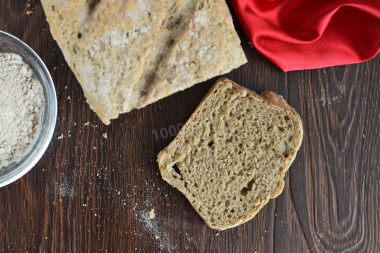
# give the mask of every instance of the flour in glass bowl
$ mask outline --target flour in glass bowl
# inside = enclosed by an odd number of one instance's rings
[[[28,150],[36,137],[39,129],[42,111],[44,104],[44,98],[42,85],[39,81],[33,78],[33,73],[31,69],[27,64],[23,62],[22,57],[13,53],[0,53],[0,169],[21,158]]]

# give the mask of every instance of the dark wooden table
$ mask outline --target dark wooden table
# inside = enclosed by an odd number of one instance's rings
[[[184,197],[161,179],[156,161],[156,154],[172,141],[175,126],[186,121],[216,79],[200,84],[171,96],[145,108],[123,115],[106,127],[89,108],[80,86],[65,61],[60,49],[52,38],[40,2],[36,0],[0,0],[0,29],[13,34],[29,44],[45,62],[55,83],[59,106],[57,125],[51,144],[40,162],[23,178],[0,190],[0,252],[237,252],[340,252],[380,252],[380,131],[380,55],[366,63],[307,71],[284,73],[251,47],[239,26],[238,29],[249,63],[227,75],[231,79],[255,91],[272,90],[282,95],[300,114],[304,123],[304,141],[295,161],[287,175],[285,189],[280,197],[272,201],[251,221],[239,227],[220,232],[209,229]],[[150,220],[147,214],[151,209],[155,209],[156,219]]]

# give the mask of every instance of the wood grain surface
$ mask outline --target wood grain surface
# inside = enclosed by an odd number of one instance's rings
[[[236,228],[220,232],[209,229],[184,197],[161,179],[156,161],[156,154],[173,140],[178,125],[186,121],[216,79],[210,80],[164,99],[145,108],[123,115],[106,127],[89,108],[80,86],[65,61],[60,49],[52,38],[40,2],[36,0],[0,0],[0,29],[16,36],[31,46],[45,62],[55,83],[59,106],[57,125],[53,139],[45,155],[27,175],[10,185],[0,189],[0,252],[256,252],[380,252],[380,131],[380,55],[366,63],[315,70],[284,73],[254,49],[237,24],[237,28],[249,63],[225,76],[255,91],[271,90],[280,94],[299,112],[304,123],[304,140],[296,159],[286,177],[286,184],[283,194],[278,198],[269,202],[253,220]],[[150,220],[147,213],[155,209],[156,219]]]

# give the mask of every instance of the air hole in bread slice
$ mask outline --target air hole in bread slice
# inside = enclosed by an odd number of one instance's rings
[[[249,181],[247,185],[247,187],[243,187],[241,191],[241,195],[244,196],[245,196],[249,193],[248,192],[252,190],[252,186],[255,182],[255,179],[253,179]]]
[[[87,2],[89,13],[90,15],[93,12],[100,2],[102,0],[87,0]]]
[[[172,167],[176,174],[178,174],[180,180],[183,180],[181,172],[178,166],[176,165],[178,164],[174,164]]]

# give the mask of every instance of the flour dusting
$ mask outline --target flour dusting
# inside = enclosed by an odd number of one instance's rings
[[[330,105],[338,103],[340,103],[344,95],[345,87],[344,85],[337,85],[336,90],[337,91],[332,91],[331,94],[326,94],[326,93],[325,89],[321,89],[321,92],[320,97],[316,97],[315,100],[317,103],[318,110],[321,107],[325,107],[326,105]]]
[[[71,197],[75,196],[75,193],[70,182],[67,178],[68,177],[63,177],[61,183],[56,183],[55,190],[57,194],[63,197]]]
[[[173,252],[178,247],[172,244],[169,237],[169,233],[163,228],[167,227],[167,221],[163,218],[158,218],[154,212],[154,208],[149,211],[149,209],[140,210],[138,206],[135,206],[134,211],[134,218],[142,225],[144,230],[150,234],[151,239],[155,239],[158,244],[160,249],[166,252]],[[152,212],[155,215],[152,219]]]

